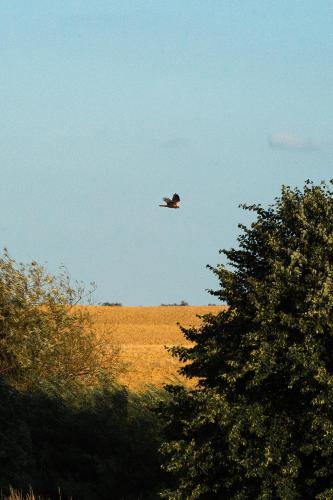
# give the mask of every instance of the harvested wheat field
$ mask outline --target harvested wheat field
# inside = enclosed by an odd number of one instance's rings
[[[223,307],[215,306],[185,306],[127,307],[89,306],[88,308],[97,331],[110,331],[110,345],[120,346],[120,359],[124,362],[124,370],[119,377],[120,382],[135,390],[141,390],[150,385],[160,386],[165,383],[173,383],[178,380],[186,384],[190,383],[176,372],[181,364],[166,351],[165,346],[182,345],[190,345],[184,338],[177,323],[185,327],[200,325],[202,320],[196,316],[210,313],[217,314]]]

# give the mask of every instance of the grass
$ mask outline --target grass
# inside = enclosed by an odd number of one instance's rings
[[[202,320],[196,316],[211,313],[216,314],[221,310],[221,306],[186,306],[128,307],[86,306],[91,315],[96,331],[102,333],[109,332],[110,342],[110,349],[119,346],[119,353],[123,368],[118,377],[120,383],[125,384],[130,390],[143,390],[149,386],[161,386],[165,383],[174,383],[178,381],[189,385],[191,383],[178,374],[180,363],[166,351],[165,346],[182,345],[191,345],[185,340],[178,323],[185,327],[200,325]]]
[[[35,495],[30,487],[29,492],[25,494],[18,490],[16,490],[11,487],[10,488],[9,496],[5,496],[1,494],[0,499],[3,500],[51,500],[50,497],[43,497],[39,495],[35,496]],[[59,500],[61,500],[61,494],[59,490]]]

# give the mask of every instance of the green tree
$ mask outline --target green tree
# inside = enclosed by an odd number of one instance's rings
[[[40,390],[60,394],[64,394],[79,386],[89,387],[93,385],[100,376],[112,376],[117,366],[117,357],[110,347],[104,335],[96,335],[89,314],[84,307],[75,307],[85,296],[86,292],[78,282],[72,285],[68,273],[64,270],[57,276],[52,275],[35,262],[27,265],[17,264],[5,250],[0,259],[0,375],[16,388],[22,390]]]
[[[254,214],[254,222],[248,227],[240,225],[242,232],[238,239],[239,247],[223,251],[228,263],[213,269],[220,281],[220,290],[213,293],[229,306],[216,315],[206,315],[200,328],[182,329],[186,339],[194,343],[192,348],[180,347],[172,349],[173,354],[188,364],[181,370],[188,378],[199,377],[197,389],[188,391],[180,387],[170,386],[171,401],[160,409],[165,418],[167,439],[163,447],[166,469],[174,474],[178,486],[164,493],[167,498],[278,499],[333,499],[333,200],[332,181],[328,184],[315,185],[308,180],[302,190],[283,187],[281,195],[266,209],[260,205],[242,206]]]

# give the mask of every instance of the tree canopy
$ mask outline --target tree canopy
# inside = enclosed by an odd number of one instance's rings
[[[47,272],[45,268],[34,261],[26,265],[17,263],[5,250],[0,260],[0,376],[4,377],[11,385],[20,390],[42,390],[50,393],[63,395],[76,386],[88,387],[93,385],[100,376],[107,377],[112,376],[117,366],[117,358],[114,351],[102,334],[97,336],[88,312],[84,308],[73,307],[81,301],[87,292],[80,283],[72,283],[67,271],[63,270],[56,276]]]
[[[174,347],[171,353],[187,363],[181,370],[188,378],[198,378],[198,388],[188,391],[178,386],[170,386],[169,391],[173,396],[161,410],[166,422],[167,439],[163,447],[166,469],[174,474],[177,482],[175,488],[164,493],[167,498],[290,499],[319,498],[333,498],[333,206],[332,182],[315,185],[308,180],[302,190],[283,186],[281,194],[268,208],[258,205],[243,205],[244,209],[253,212],[254,222],[248,227],[242,225],[237,248],[222,251],[228,263],[212,268],[220,283],[220,289],[212,293],[228,306],[216,315],[206,315],[200,328],[182,329],[186,339],[192,342],[193,347]]]

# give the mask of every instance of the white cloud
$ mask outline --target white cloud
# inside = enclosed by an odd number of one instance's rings
[[[318,146],[314,144],[310,138],[305,138],[289,132],[284,131],[271,134],[268,139],[268,142],[271,148],[278,149],[289,150],[308,151],[312,151],[318,149]]]

